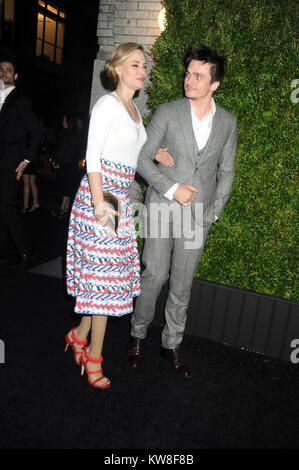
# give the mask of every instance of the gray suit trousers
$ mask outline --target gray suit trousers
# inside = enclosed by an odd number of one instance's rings
[[[169,237],[160,236],[153,238],[146,238],[144,248],[142,261],[145,267],[141,277],[141,294],[137,299],[135,309],[131,321],[131,335],[136,338],[145,339],[147,330],[155,315],[156,302],[163,286],[169,277],[169,289],[165,312],[166,323],[162,333],[162,347],[169,349],[178,348],[183,338],[187,316],[187,312],[195,271],[198,266],[203,250],[205,241],[211,225],[204,227],[196,226],[197,233],[202,237],[201,247],[192,248],[192,244],[188,247],[189,235],[187,239],[183,232],[177,237],[175,224],[171,222],[167,224],[159,223],[163,235],[169,230]],[[148,224],[158,223],[151,220]]]

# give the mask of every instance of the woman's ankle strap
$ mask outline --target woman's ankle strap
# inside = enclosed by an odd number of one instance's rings
[[[88,361],[92,363],[97,364],[102,363],[103,359],[103,357],[101,356],[98,358],[93,357],[89,356],[88,351],[87,353],[87,348],[84,348],[84,355],[87,360]]]

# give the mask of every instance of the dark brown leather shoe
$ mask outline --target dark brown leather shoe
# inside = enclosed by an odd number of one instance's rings
[[[180,373],[183,377],[187,378],[191,377],[191,371],[183,362],[180,358],[178,353],[178,349],[166,349],[162,347],[160,353],[161,357],[169,361],[174,369]]]
[[[142,339],[136,338],[131,336],[129,341],[128,348],[128,359],[129,363],[132,368],[137,368],[139,365],[142,358]]]

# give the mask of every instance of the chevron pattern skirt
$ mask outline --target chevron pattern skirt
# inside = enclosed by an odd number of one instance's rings
[[[133,312],[133,297],[140,295],[140,265],[132,210],[129,195],[129,187],[135,177],[135,168],[106,160],[101,159],[102,171],[102,187],[116,196],[120,202],[120,216],[118,228],[116,234],[95,219],[91,202],[91,196],[87,174],[83,177],[72,208],[69,229],[67,249],[67,267],[66,272],[68,293],[76,298],[75,312],[84,315],[101,315],[118,317]]]

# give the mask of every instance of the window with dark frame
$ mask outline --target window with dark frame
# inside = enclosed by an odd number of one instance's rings
[[[0,42],[8,46],[12,46],[13,44],[14,21],[15,5],[15,0],[0,0]]]
[[[66,11],[53,3],[45,0],[38,0],[37,32],[36,52],[36,56],[41,57],[51,62],[58,64],[62,64],[65,32]]]

